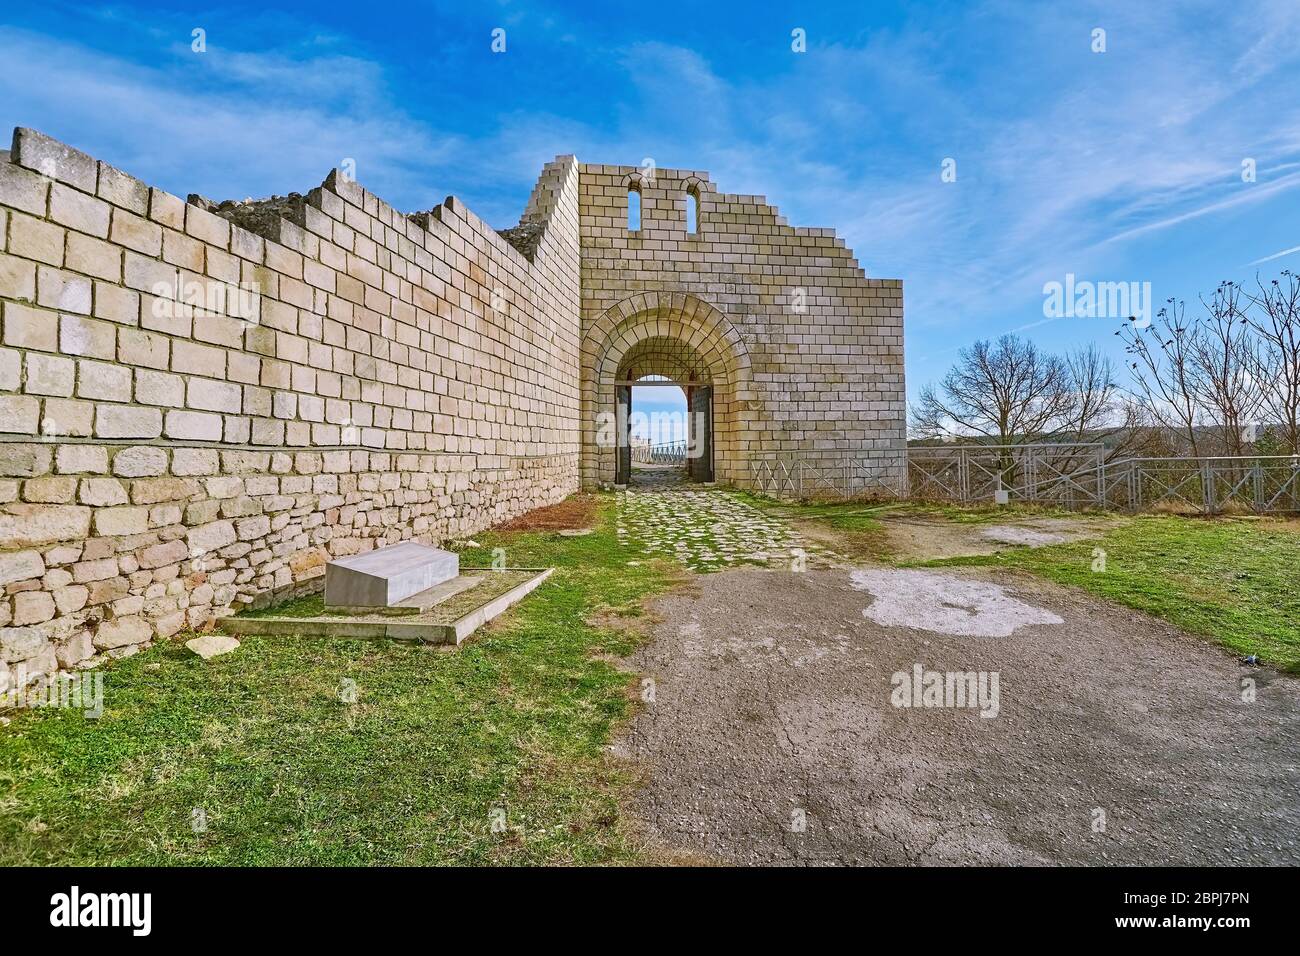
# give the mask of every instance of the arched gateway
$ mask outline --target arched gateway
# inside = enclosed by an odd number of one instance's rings
[[[742,450],[751,436],[746,413],[753,410],[749,353],[738,331],[722,312],[693,294],[648,292],[630,296],[604,311],[588,328],[583,345],[582,416],[584,424],[583,478],[586,483],[626,483],[631,460],[627,416],[632,385],[649,375],[682,387],[686,394],[690,421],[688,472],[697,481],[740,481],[743,471]]]
[[[764,197],[719,192],[707,174],[697,170],[577,164],[577,215],[581,296],[580,389],[581,481],[587,487],[618,483],[628,476],[628,423],[617,418],[632,396],[632,385],[651,375],[683,387],[691,405],[692,478],[776,493],[819,491],[854,493],[902,484],[905,473],[901,282],[868,277],[843,242],[830,229],[792,227]],[[547,186],[539,192],[538,208],[559,191]]]

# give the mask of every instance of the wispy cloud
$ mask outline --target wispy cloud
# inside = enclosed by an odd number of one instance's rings
[[[59,40],[12,29],[0,29],[0,87],[13,92],[1,111],[6,122],[38,128],[137,173],[146,174],[174,192],[205,191],[220,199],[309,189],[346,158],[356,159],[359,178],[378,189],[411,198],[419,186],[437,180],[438,166],[457,150],[457,137],[442,135],[390,103],[375,65],[333,55],[292,59],[280,54],[259,55],[214,49],[205,54],[177,53],[147,67]]]
[[[1267,183],[1242,184],[1233,195],[1216,201],[1128,229],[1108,238],[1106,242],[1122,242],[1150,232],[1169,228],[1205,216],[1227,211],[1239,206],[1259,203],[1276,195],[1300,186],[1300,172],[1284,176]]]
[[[1248,265],[1258,265],[1288,256],[1293,254],[1300,253],[1300,246],[1295,246],[1252,261]]]

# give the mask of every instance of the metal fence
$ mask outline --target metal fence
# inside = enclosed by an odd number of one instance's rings
[[[1154,510],[1206,514],[1237,512],[1270,513],[1300,513],[1300,455],[1109,459],[1101,443],[1038,443],[1019,445],[959,445],[918,446],[907,449],[906,481],[888,461],[808,456],[762,456],[751,460],[750,486],[756,491],[777,498],[807,499],[885,497],[977,504],[1016,503],[1071,509]]]
[[[1096,508],[1134,510],[1163,510],[1207,514],[1230,512],[1283,513],[1300,511],[1300,456],[1262,456],[1106,459],[1105,449],[1097,443],[1059,444],[927,446],[908,449],[909,497],[970,503],[1026,503],[1067,508]]]
[[[920,446],[908,449],[908,480],[910,497],[972,503],[986,501],[1051,503],[1066,507],[1101,506],[1105,498],[1103,484],[1105,449],[1100,443],[1034,443],[1019,445]]]
[[[1205,514],[1232,512],[1278,513],[1300,512],[1300,456],[1242,456],[1236,457],[1162,458],[1128,459],[1107,465],[1103,474],[1104,507],[1195,512]]]
[[[849,458],[809,458],[797,456],[765,456],[751,459],[751,483],[754,490],[771,497],[804,499],[841,498],[876,496],[898,497],[903,494],[901,464],[892,470],[887,463]]]
[[[688,451],[686,441],[650,445],[641,445],[633,446],[631,450],[632,461],[642,463],[665,464],[684,464],[687,458]]]

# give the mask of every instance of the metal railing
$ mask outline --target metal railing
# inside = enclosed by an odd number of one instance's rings
[[[687,442],[682,441],[649,445],[641,445],[633,446],[631,450],[631,458],[633,462],[660,464],[684,464],[688,453]]]
[[[1106,496],[1103,484],[1105,449],[1100,443],[1030,443],[1019,445],[920,446],[908,449],[908,484],[910,497],[973,503],[984,501],[1049,503],[1065,507],[1102,507]]]
[[[789,455],[766,455],[750,460],[750,488],[771,497],[799,499],[873,497],[882,496],[974,504],[1017,503],[1069,509],[1152,510],[1202,514],[1238,513],[1300,513],[1300,456],[1262,456],[1109,459],[1101,443],[1036,443],[1021,445],[924,446],[908,448],[905,486],[888,461]]]
[[[899,497],[902,492],[902,480],[896,469],[893,475],[887,462],[862,460],[844,457],[836,459],[808,458],[797,456],[766,456],[751,460],[751,488],[770,497],[803,499],[826,498],[846,498],[876,496]]]
[[[1105,507],[1133,510],[1162,510],[1208,514],[1232,512],[1277,513],[1300,512],[1300,456],[1238,456],[1232,457],[1160,458],[1126,459],[1106,466],[1101,480],[1105,491]]]
[[[1180,458],[1130,458],[1108,461],[1101,444],[1031,444],[1016,446],[927,446],[908,449],[909,497],[970,503],[1025,503],[1075,509],[1163,510],[1207,514],[1241,511],[1260,513],[1300,512],[1300,456],[1207,456]]]

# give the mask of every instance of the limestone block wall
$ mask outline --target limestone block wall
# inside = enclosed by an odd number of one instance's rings
[[[577,163],[569,156],[547,166],[518,229],[499,235],[453,198],[424,215],[404,216],[355,183],[334,175],[306,195],[247,205],[185,202],[37,132],[19,129],[10,152],[0,156],[0,686],[130,653],[154,637],[205,625],[261,593],[317,575],[328,558],[411,537],[433,542],[466,535],[525,510],[560,500],[578,487],[579,423],[580,266]]]
[[[719,193],[705,172],[656,168],[650,177],[637,167],[584,164],[580,167],[584,406],[583,481],[589,484],[612,481],[615,456],[598,442],[591,416],[611,408],[610,357],[649,337],[675,336],[691,342],[726,383],[714,391],[718,479],[749,487],[761,463],[800,462],[835,481],[848,474],[860,489],[866,479],[897,483],[905,476],[905,405],[901,281],[868,277],[832,229],[792,228],[763,197]],[[641,194],[641,228],[633,233],[628,227],[628,189]],[[687,195],[698,199],[697,231],[687,234]]]
[[[409,537],[434,542],[465,535],[613,476],[613,451],[595,440],[598,416],[613,411],[613,381],[622,368],[658,361],[703,370],[713,388],[717,479],[752,486],[757,464],[794,457],[829,469],[845,462],[901,477],[904,463],[901,284],[867,277],[830,230],[792,228],[760,197],[719,194],[704,173],[581,164],[569,155],[545,166],[518,226],[497,233],[452,197],[429,212],[405,215],[336,173],[305,195],[215,204],[194,195],[186,202],[38,132],[19,129],[0,166],[0,687],[132,652],[155,637],[204,626],[244,604],[305,586],[329,559]],[[627,229],[627,190],[634,185],[644,201],[641,230]],[[686,234],[686,195],[699,199],[699,228]]]

